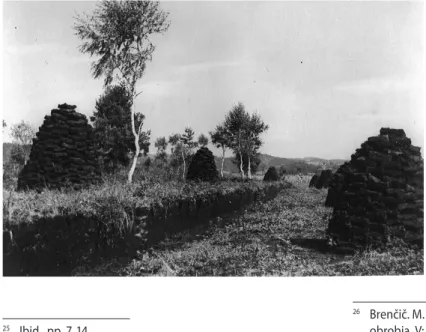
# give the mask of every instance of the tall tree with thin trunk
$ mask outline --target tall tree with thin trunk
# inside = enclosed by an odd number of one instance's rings
[[[258,113],[255,113],[250,116],[249,120],[246,124],[246,128],[244,136],[244,151],[248,158],[248,168],[247,172],[248,178],[252,179],[251,169],[252,167],[251,162],[254,157],[258,154],[259,149],[263,143],[260,138],[260,135],[268,130],[269,126],[265,124]]]
[[[119,165],[128,166],[130,161],[129,153],[135,153],[135,146],[132,140],[133,136],[131,125],[131,101],[129,96],[125,87],[120,85],[110,86],[106,88],[104,93],[96,102],[95,110],[90,119],[93,123],[94,133],[94,141],[103,162],[102,163],[107,170],[115,171]],[[139,134],[139,145],[141,150],[146,155],[149,151],[150,130]],[[135,116],[136,126],[139,126],[144,120],[144,115],[136,112]]]
[[[223,176],[223,170],[226,150],[231,147],[231,143],[224,126],[222,123],[221,125],[217,125],[214,131],[210,132],[209,132],[211,139],[212,143],[218,148],[222,148],[222,157],[220,173],[222,178]]]
[[[245,141],[247,134],[247,127],[250,120],[250,115],[246,111],[244,105],[240,102],[232,108],[226,116],[224,124],[224,129],[229,140],[230,147],[234,150],[235,155],[240,156],[240,173],[243,180],[245,178],[245,174],[243,168],[243,154],[245,151]]]
[[[180,135],[180,141],[182,145],[181,154],[182,152],[183,171],[183,175],[182,179],[185,180],[186,176],[186,163],[192,156],[192,149],[197,147],[198,143],[194,141],[194,132],[191,127],[186,127],[184,133],[185,134]]]
[[[89,15],[77,16],[74,28],[78,37],[85,42],[80,46],[80,51],[100,58],[92,64],[92,72],[95,79],[105,75],[104,85],[108,87],[115,79],[125,85],[131,97],[131,114],[132,132],[134,137],[135,151],[133,162],[128,175],[128,183],[132,182],[133,174],[140,154],[139,137],[142,133],[143,120],[138,126],[135,125],[136,121],[134,101],[141,92],[136,92],[136,82],[143,77],[147,61],[151,60],[155,48],[150,39],[150,35],[166,32],[170,24],[167,20],[168,14],[161,9],[158,2],[150,1],[133,1],[129,0],[119,1],[112,1],[104,0],[99,2],[93,14]]]

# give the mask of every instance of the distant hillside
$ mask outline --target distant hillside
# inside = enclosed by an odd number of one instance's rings
[[[265,154],[261,154],[260,157],[261,162],[258,168],[258,171],[265,171],[271,166],[278,168],[282,166],[286,169],[287,173],[297,173],[299,168],[305,173],[314,173],[324,168],[329,169],[337,170],[338,167],[343,164],[346,160],[342,160],[338,159],[330,160],[312,157],[306,158],[288,158],[276,157]],[[224,163],[224,171],[234,173],[238,173],[238,167],[233,163],[234,157],[226,157]],[[220,169],[222,158],[215,156],[216,164],[218,169]]]
[[[327,168],[335,170],[347,160],[336,159],[328,160],[314,157],[298,158],[288,158],[276,157],[261,153],[259,157],[261,161],[257,171],[266,171],[271,166],[278,168],[282,166],[286,168],[287,173],[296,173],[300,168],[305,173],[314,173],[323,168]],[[238,173],[239,171],[236,164],[233,163],[234,156],[225,158],[224,165],[224,172]],[[3,143],[3,163],[7,162],[9,159],[11,149],[13,145],[12,143]],[[218,170],[221,168],[222,157],[215,156],[215,160]],[[155,159],[155,154],[150,153],[148,156]]]
[[[323,163],[330,164],[338,164],[340,165],[347,161],[348,160],[340,159],[332,159],[328,160],[315,157],[306,157],[301,159],[308,163],[315,164],[319,164]]]

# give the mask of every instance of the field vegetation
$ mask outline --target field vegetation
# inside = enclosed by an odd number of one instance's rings
[[[242,181],[234,179],[226,178],[214,183],[172,180],[159,182],[151,180],[136,181],[130,184],[121,180],[119,175],[114,178],[105,178],[104,183],[77,191],[70,189],[58,190],[28,191],[16,192],[13,188],[9,190],[3,189],[3,224],[7,226],[18,224],[31,223],[33,217],[54,217],[61,214],[74,215],[81,215],[88,218],[92,216],[105,215],[104,222],[118,226],[124,221],[123,215],[131,218],[131,212],[137,207],[150,207],[155,205],[166,206],[170,203],[180,200],[187,200],[191,201],[202,200],[216,194],[223,195],[248,190],[257,191],[266,187],[267,183],[260,181]],[[124,171],[120,176],[125,177]]]
[[[295,181],[291,187],[282,191],[277,198],[268,202],[259,202],[245,209],[242,213],[213,221],[208,225],[171,236],[132,259],[125,258],[108,261],[96,267],[80,266],[72,272],[76,276],[219,276],[360,276],[395,275],[420,275],[424,273],[424,252],[396,240],[380,250],[368,250],[363,252],[347,253],[335,251],[328,246],[326,230],[332,209],[324,207],[326,191],[308,187],[306,182]]]

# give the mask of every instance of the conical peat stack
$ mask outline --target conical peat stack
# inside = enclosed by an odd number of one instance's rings
[[[96,161],[96,156],[92,138],[92,128],[88,123],[86,116],[75,111],[76,106],[63,104],[58,106],[58,109],[51,110],[51,116],[45,116],[44,122],[33,140],[33,144],[29,160],[20,174],[18,180],[18,190],[27,189],[39,189],[48,188],[57,189],[65,187],[72,187],[75,189],[79,189],[91,183],[97,183],[100,179],[100,173],[98,165]]]
[[[264,177],[263,181],[278,181],[280,178],[276,169],[274,166],[270,166],[267,171]]]
[[[193,157],[188,170],[187,176],[187,180],[196,180],[209,182],[218,180],[218,172],[216,167],[215,160],[213,154],[209,149],[205,147],[201,147],[196,153]]]
[[[312,177],[310,183],[309,182],[309,187],[314,187],[318,189],[327,189],[331,180],[333,176],[333,174],[332,170],[323,170],[319,176],[316,174]]]
[[[329,223],[328,232],[340,247],[362,248],[380,245],[386,242],[392,237],[400,238],[409,243],[414,243],[422,246],[424,233],[423,206],[423,161],[419,147],[413,146],[403,130],[399,129],[381,128],[379,136],[370,137],[351,157],[351,161],[342,165],[333,177],[325,204],[334,208],[333,215]]]

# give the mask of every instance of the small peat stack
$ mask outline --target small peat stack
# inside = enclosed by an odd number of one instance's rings
[[[71,187],[75,189],[80,189],[89,184],[98,182],[100,179],[100,173],[98,165],[96,161],[96,157],[92,139],[92,128],[88,123],[86,116],[75,111],[76,106],[64,104],[58,105],[58,109],[52,110],[50,116],[45,116],[45,119],[36,136],[33,140],[33,144],[29,160],[19,175],[18,182],[18,190],[29,189],[35,189],[40,190],[47,187],[48,188],[57,189],[65,187]]]
[[[381,128],[379,136],[371,137],[352,155],[350,162],[342,165],[333,177],[325,204],[334,208],[333,215],[329,223],[328,232],[340,247],[361,248],[368,246],[378,246],[388,241],[392,237],[397,237],[408,243],[412,243],[423,246],[424,227],[423,212],[423,161],[419,147],[413,146],[403,130],[399,129]]]
[[[267,171],[264,177],[263,181],[278,181],[280,178],[277,171],[275,167],[271,166],[270,166]]]
[[[219,177],[215,161],[213,154],[209,149],[205,147],[201,147],[196,153],[193,157],[190,165],[188,169],[187,180],[196,180],[208,182],[216,181]]]
[[[315,174],[312,178],[309,184],[309,187],[314,187],[318,189],[326,189],[328,188],[333,176],[333,172],[330,170],[323,170],[319,176]]]
[[[323,170],[315,186],[318,189],[328,188],[330,183],[333,176],[333,174],[332,170]]]

